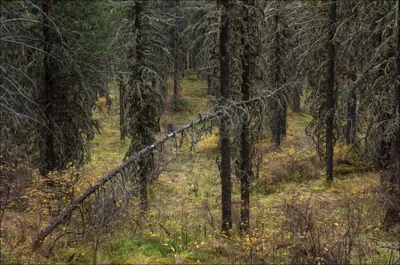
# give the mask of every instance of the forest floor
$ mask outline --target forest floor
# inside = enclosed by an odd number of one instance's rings
[[[193,151],[183,150],[176,155],[162,174],[149,186],[149,210],[142,219],[123,226],[111,235],[104,235],[96,249],[96,263],[101,264],[138,264],[161,263],[165,264],[202,263],[259,263],[280,264],[314,262],[344,264],[354,263],[375,264],[394,264],[399,261],[399,246],[400,238],[396,230],[386,231],[382,226],[382,209],[379,203],[379,174],[360,164],[338,164],[349,152],[344,146],[338,145],[335,150],[335,181],[328,185],[324,179],[324,168],[305,129],[311,118],[306,114],[289,112],[287,137],[279,149],[272,144],[267,134],[257,146],[258,156],[254,161],[255,178],[251,187],[251,232],[245,236],[237,233],[240,217],[240,187],[238,179],[233,174],[233,199],[232,204],[234,227],[231,237],[227,238],[220,234],[220,179],[215,157],[219,156],[217,129],[203,137]],[[101,122],[102,130],[90,143],[92,152],[91,160],[81,171],[83,177],[76,185],[82,190],[120,164],[129,145],[129,139],[121,141],[119,137],[117,93],[113,87],[113,107],[108,111],[99,111],[94,115]],[[196,118],[198,113],[208,113],[206,89],[206,82],[195,78],[189,80],[186,76],[181,83],[179,111],[173,112],[171,105],[167,107],[161,122],[161,130],[171,123],[176,129]],[[93,263],[94,245],[89,241],[87,245],[63,248],[55,252],[47,261],[61,263]],[[13,251],[15,256],[19,248],[24,249],[26,255],[27,247],[22,244]],[[14,258],[9,261],[27,262],[22,259]],[[14,213],[8,213],[10,218],[16,218]]]

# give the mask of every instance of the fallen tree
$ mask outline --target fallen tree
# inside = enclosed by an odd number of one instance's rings
[[[212,113],[198,119],[168,134],[168,135],[139,151],[116,168],[109,173],[104,177],[97,181],[97,183],[89,188],[80,196],[67,207],[63,212],[59,214],[53,222],[40,232],[37,238],[34,243],[33,250],[38,249],[47,236],[51,234],[56,228],[66,220],[77,207],[79,205],[103,186],[117,176],[121,172],[126,168],[135,163],[138,159],[142,157],[148,153],[152,150],[160,146],[164,143],[170,139],[175,138],[180,134],[192,128],[197,125],[202,124],[206,122],[216,118],[221,115],[222,111],[217,111]]]
[[[84,193],[75,200],[62,212],[55,218],[53,222],[40,232],[33,244],[33,249],[34,251],[38,249],[46,238],[59,226],[68,219],[76,208],[88,199],[90,196],[98,191],[108,183],[109,183],[113,186],[112,181],[120,174],[124,176],[127,173],[123,172],[138,161],[138,159],[148,154],[153,150],[161,146],[170,139],[176,139],[179,134],[181,134],[180,144],[181,146],[184,136],[184,132],[192,129],[190,146],[192,151],[192,146],[196,143],[194,134],[195,126],[203,124],[207,122],[224,116],[228,116],[232,127],[235,123],[240,124],[240,120],[243,118],[242,115],[246,116],[250,113],[255,113],[260,116],[265,112],[265,103],[269,97],[273,97],[276,91],[266,96],[254,98],[250,100],[237,102],[231,101],[227,102],[228,105],[218,105],[215,112],[202,116],[198,119],[172,132],[148,146],[139,151],[125,161],[119,166],[113,170],[104,177],[97,181],[96,184],[87,189]],[[197,134],[197,138],[201,136],[201,132],[207,131],[204,125]],[[237,121],[232,120],[237,119]]]

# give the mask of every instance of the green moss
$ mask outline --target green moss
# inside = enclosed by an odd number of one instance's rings
[[[399,261],[400,256],[399,254],[389,250],[389,249],[380,248],[380,249],[375,250],[375,254],[371,257],[369,261],[365,262],[365,264],[395,264],[396,260]]]
[[[334,176],[339,177],[344,176],[350,174],[356,174],[365,172],[369,169],[367,166],[361,165],[354,165],[341,164],[334,166]]]

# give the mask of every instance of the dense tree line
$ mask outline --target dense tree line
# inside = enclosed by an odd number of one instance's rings
[[[168,77],[173,79],[173,110],[179,111],[179,83],[186,70],[194,70],[207,80],[207,89],[216,109],[225,109],[219,123],[221,195],[222,231],[228,234],[232,226],[232,175],[234,171],[241,182],[241,229],[245,234],[250,228],[250,184],[253,179],[252,165],[255,160],[256,152],[252,146],[266,134],[278,147],[286,138],[288,106],[296,112],[305,111],[313,117],[306,131],[314,142],[320,158],[326,163],[326,181],[334,181],[335,145],[344,144],[363,161],[382,170],[382,185],[385,189],[386,221],[388,225],[400,222],[400,210],[397,204],[400,194],[400,8],[399,1],[330,0],[326,1],[199,0],[195,1],[176,0],[172,1],[141,0],[127,1],[94,1],[84,2],[45,0],[27,1],[7,1],[1,4],[1,28],[1,150],[0,165],[9,171],[19,163],[23,163],[45,176],[50,172],[73,166],[82,166],[89,158],[88,142],[100,128],[92,113],[99,95],[108,94],[107,84],[115,77],[119,77],[121,139],[128,137],[132,140],[126,158],[154,142],[168,97]],[[150,155],[140,160],[141,206],[144,211],[147,207],[147,185],[156,160]],[[234,108],[232,103],[244,103],[240,108]]]

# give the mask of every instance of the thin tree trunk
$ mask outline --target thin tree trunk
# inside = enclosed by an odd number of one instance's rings
[[[280,115],[281,120],[280,125],[281,123],[280,131],[281,135],[281,139],[286,139],[287,125],[287,110],[288,106],[287,103],[287,98],[286,91],[283,91],[282,103],[281,116]]]
[[[346,141],[347,145],[353,144],[354,142],[355,134],[356,118],[357,102],[357,98],[355,88],[352,84],[350,88],[349,96],[347,100],[347,118],[346,137]],[[356,75],[354,71],[351,75],[351,80],[354,82],[356,79]]]
[[[181,75],[182,78],[186,77],[185,76],[185,72],[187,65],[186,56],[182,56],[181,59],[180,64],[182,68]],[[182,52],[183,54],[183,51]]]
[[[327,115],[326,122],[326,178],[329,182],[333,181],[333,152],[334,154],[333,145],[333,134],[334,112],[334,95],[335,73],[335,50],[334,41],[336,17],[336,0],[330,0],[329,25],[329,38],[327,48],[329,62],[327,71],[328,77],[327,83],[326,106]]]
[[[178,22],[177,20],[175,21],[174,32],[173,50],[174,62],[174,71],[173,92],[173,97],[174,95],[173,102],[173,107],[175,111],[177,110],[178,106],[177,107],[178,102],[178,98],[179,78],[179,69],[178,46]],[[178,16],[178,10],[179,0],[174,0],[175,14],[175,16]]]
[[[293,98],[293,111],[297,113],[299,113],[301,111],[300,104],[300,91],[302,84],[299,80],[295,86],[294,85]]]
[[[190,55],[190,51],[188,50],[186,54],[186,63],[185,67],[187,71],[190,71],[191,69],[191,64]]]
[[[51,4],[48,0],[42,0],[43,22],[43,26],[44,48],[44,70],[45,72],[44,79],[46,106],[45,113],[47,124],[45,140],[45,156],[46,160],[44,169],[42,173],[45,175],[56,167],[56,158],[54,146],[54,138],[53,134],[54,132],[53,109],[54,100],[53,97],[53,84],[51,72],[51,59],[49,55],[51,51],[51,44],[52,46],[50,35],[49,11]]]
[[[280,67],[279,69],[280,63],[280,51],[279,36],[276,36],[275,49],[275,59],[276,61],[275,66],[276,64],[274,76],[275,89],[279,89],[280,83]],[[273,137],[275,142],[277,146],[280,146],[281,140],[281,135],[280,131],[281,125],[280,108],[279,103],[275,103],[276,105],[275,112],[277,113],[274,115],[278,116],[274,119],[275,126],[274,124],[274,133]],[[275,31],[277,35],[278,25],[278,14],[276,14],[275,17]]]
[[[221,191],[222,199],[222,232],[229,235],[229,231],[232,227],[231,192],[232,194],[231,172],[230,149],[230,139],[228,133],[228,125],[229,121],[227,117],[221,118],[220,127],[221,155],[221,164],[220,175],[222,183]],[[222,2],[221,8],[226,9],[221,11],[220,40],[219,46],[220,54],[220,84],[221,96],[226,102],[230,97],[230,83],[229,76],[230,72],[229,55],[229,28],[230,24],[229,11],[230,0],[227,0]]]
[[[104,96],[106,99],[106,104],[107,112],[109,112],[111,108],[112,102],[112,100],[110,96],[108,88],[104,88]]]
[[[293,89],[293,96],[292,100],[293,100],[292,110],[296,113],[300,113],[301,109],[301,97],[303,82],[301,79],[299,65],[298,61],[300,55],[295,52],[294,54],[293,52],[293,60],[296,77],[296,82]],[[300,43],[299,38],[298,36],[295,43],[296,43],[295,47],[299,47]]]
[[[163,67],[159,70],[161,70],[161,79],[159,83],[159,91],[163,98],[163,101],[166,102],[168,97],[168,91],[167,80],[168,78],[165,70]],[[161,62],[164,62],[164,54],[160,48],[159,50],[159,57]]]
[[[145,158],[141,158],[141,159],[138,164],[139,164],[140,168],[141,168],[145,169],[141,171],[140,174],[139,178],[140,186],[140,206],[141,210],[145,211],[148,207],[148,194],[147,190],[148,182],[148,171],[146,170],[147,164],[145,160]]]
[[[248,233],[250,228],[250,180],[252,175],[251,166],[251,149],[249,121],[244,120],[242,123],[242,130],[240,138],[240,167],[239,167],[241,187],[241,221],[240,228],[243,233]],[[249,22],[249,9],[253,4],[251,0],[244,0],[243,4],[244,12],[244,26],[242,29],[242,38],[241,42],[244,47],[242,62],[243,71],[242,74],[242,85],[241,89],[242,95],[242,100],[246,101],[250,99],[250,74],[252,70],[252,65],[250,53],[250,46],[248,42],[246,36],[249,37],[248,31],[250,27]]]
[[[119,77],[119,84],[120,108],[120,140],[124,140],[125,138],[125,103],[124,105],[125,99],[125,91],[124,82],[122,74],[120,74]]]
[[[207,95],[214,95],[213,83],[212,76],[211,74],[207,74]]]
[[[281,56],[281,45],[279,37],[278,29],[279,23],[279,15],[277,12],[274,17],[276,37],[275,42],[275,54],[274,52],[275,60],[274,84],[276,90],[281,89],[279,92],[279,102],[275,102],[275,109],[272,134],[274,142],[278,146],[280,146],[282,138],[286,133],[286,108],[287,106],[286,101],[285,94],[281,86],[283,82],[281,74],[282,73]]]

